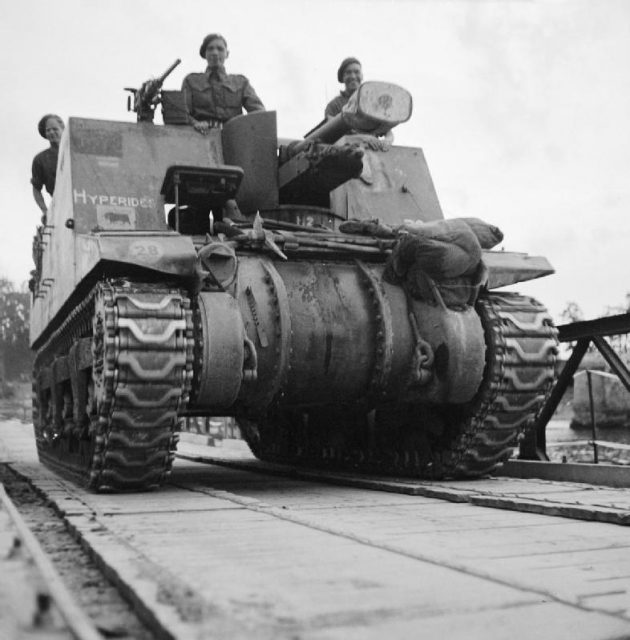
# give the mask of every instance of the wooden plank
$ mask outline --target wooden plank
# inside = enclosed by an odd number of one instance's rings
[[[509,460],[494,473],[498,476],[520,478],[535,478],[547,480],[566,482],[578,482],[611,487],[630,487],[630,468],[626,467],[600,464],[570,463],[559,464],[547,462],[523,460]]]
[[[518,511],[593,521],[604,522],[626,526],[630,526],[630,512],[625,512],[601,506],[595,507],[591,505],[555,503],[518,497],[485,496],[479,495],[471,497],[470,501],[475,505],[506,509]]]

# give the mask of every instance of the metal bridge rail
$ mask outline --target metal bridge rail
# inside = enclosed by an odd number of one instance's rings
[[[604,337],[630,333],[630,313],[626,313],[587,321],[581,321],[558,326],[558,337],[561,342],[576,342],[570,357],[563,368],[549,397],[537,417],[535,426],[527,437],[521,442],[519,460],[548,460],[546,449],[546,427],[557,408],[591,343],[593,343],[624,386],[630,393],[630,372],[622,360]]]

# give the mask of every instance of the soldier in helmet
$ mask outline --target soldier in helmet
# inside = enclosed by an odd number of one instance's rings
[[[50,147],[35,155],[32,165],[32,176],[31,180],[33,196],[42,213],[42,221],[44,224],[47,213],[47,206],[41,190],[45,187],[49,195],[53,195],[55,184],[59,145],[64,128],[64,122],[60,117],[54,114],[47,114],[40,119],[38,126],[38,131],[41,136],[49,141]]]
[[[225,38],[215,33],[205,36],[200,48],[200,54],[207,62],[207,67],[204,73],[191,73],[184,78],[182,88],[185,98],[186,108],[190,124],[198,131],[205,134],[212,127],[220,126],[225,122],[242,113],[244,108],[247,112],[264,110],[264,105],[245,76],[226,73],[224,64],[229,52]]]

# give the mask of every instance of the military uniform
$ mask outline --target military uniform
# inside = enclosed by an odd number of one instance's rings
[[[212,71],[208,69],[203,73],[191,73],[184,78],[182,88],[185,98],[186,107],[191,125],[193,119],[199,121],[206,121],[214,125],[225,122],[234,117],[242,114],[243,108],[248,112],[264,110],[264,105],[245,76],[234,74],[227,74],[224,69]]]
[[[32,165],[32,174],[31,183],[39,192],[44,186],[48,193],[52,196],[54,191],[55,185],[58,156],[59,147],[49,147],[35,156]]]
[[[348,101],[354,92],[349,92],[346,90],[342,90],[340,94],[331,100],[328,104],[325,109],[325,118],[327,119],[341,113],[342,109]]]

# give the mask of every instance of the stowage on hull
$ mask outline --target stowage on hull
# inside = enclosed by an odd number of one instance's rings
[[[234,416],[253,453],[264,460],[430,478],[473,477],[487,473],[504,461],[531,424],[554,381],[557,337],[549,315],[538,301],[498,288],[553,272],[545,258],[487,250],[475,222],[446,224],[421,149],[384,145],[376,136],[410,115],[411,101],[385,114],[381,107],[405,99],[404,90],[385,83],[366,83],[367,87],[333,126],[288,145],[278,143],[274,112],[260,112],[238,117],[204,137],[184,126],[71,119],[62,141],[56,191],[50,211],[50,225],[36,241],[37,271],[33,280],[34,420],[39,456],[48,466],[95,490],[137,490],[161,486],[170,471],[183,416]],[[378,102],[378,91],[392,99]]]

